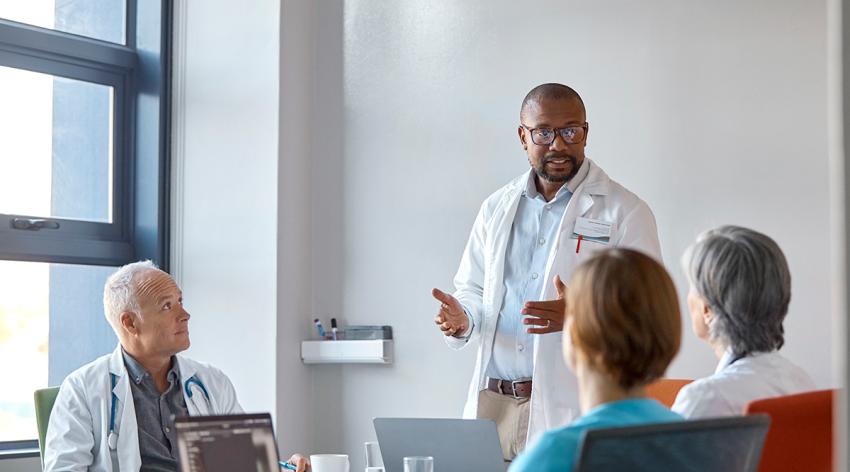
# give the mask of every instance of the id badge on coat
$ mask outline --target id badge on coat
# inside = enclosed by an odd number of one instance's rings
[[[573,233],[570,239],[581,239],[587,241],[591,241],[604,244],[609,244],[613,228],[613,224],[607,221],[589,218],[579,217],[576,220]]]

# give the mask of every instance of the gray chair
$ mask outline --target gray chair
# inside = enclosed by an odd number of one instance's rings
[[[626,470],[633,472],[655,471],[676,472],[756,472],[771,419],[766,415],[746,416],[624,427],[587,430],[581,439],[575,472],[618,472]]]

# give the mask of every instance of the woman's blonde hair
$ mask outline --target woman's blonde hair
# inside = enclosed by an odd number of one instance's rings
[[[587,358],[592,368],[607,373],[624,389],[642,386],[662,377],[680,347],[682,324],[676,289],[667,271],[651,257],[634,250],[616,248],[600,251],[578,267],[570,281],[566,317],[572,318],[568,335],[575,348]]]

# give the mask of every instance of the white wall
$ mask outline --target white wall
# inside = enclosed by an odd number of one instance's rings
[[[794,292],[784,352],[811,372],[820,386],[836,386],[831,351],[832,294],[827,143],[826,1],[803,0],[591,2],[540,0],[520,4],[503,0],[404,2],[361,0],[227,2],[225,0],[177,1],[173,265],[192,314],[192,356],[219,366],[232,378],[246,410],[275,412],[282,451],[349,452],[354,470],[362,465],[362,441],[373,439],[372,416],[459,416],[472,367],[473,353],[448,351],[431,321],[437,304],[428,297],[431,286],[448,288],[477,208],[485,196],[528,166],[514,134],[523,93],[538,83],[555,80],[577,87],[587,103],[591,132],[588,153],[615,178],[650,202],[658,220],[666,262],[685,296],[677,258],[701,229],[732,222],[765,231],[784,247],[792,268]],[[397,341],[394,365],[301,366],[296,341],[310,336],[312,315],[338,316],[345,323],[392,324]],[[669,374],[693,378],[708,374],[715,364],[709,351],[689,334]],[[37,461],[3,461],[6,467],[37,468]]]
[[[836,385],[831,368],[830,220],[828,179],[826,85],[826,5],[811,0],[691,2],[673,0],[588,2],[550,0],[531,2],[442,0],[427,2],[348,0],[344,11],[344,153],[326,153],[319,145],[312,155],[342,169],[341,220],[337,236],[343,243],[342,259],[321,270],[341,270],[341,286],[327,286],[329,295],[342,291],[341,316],[347,323],[392,323],[396,336],[396,362],[391,366],[346,366],[314,369],[315,423],[328,426],[328,434],[315,436],[318,449],[352,452],[359,467],[361,442],[374,436],[369,419],[375,416],[458,416],[472,367],[472,352],[449,352],[431,321],[437,305],[428,297],[431,286],[448,288],[479,203],[491,192],[528,166],[515,132],[520,101],[530,87],[549,80],[571,84],[585,97],[591,128],[587,153],[613,177],[644,198],[656,212],[666,262],[684,298],[686,288],[677,260],[699,231],[721,224],[742,224],[768,233],[786,250],[794,278],[785,353],[805,367],[821,387]],[[696,341],[687,329],[682,350],[669,372],[671,376],[696,377],[710,374],[716,361],[706,346]],[[325,184],[321,174],[312,180],[315,187]]]
[[[432,322],[436,304],[428,296],[431,286],[449,287],[476,210],[485,196],[528,167],[515,133],[519,103],[530,87],[551,80],[577,87],[587,103],[591,129],[588,153],[616,179],[650,202],[658,220],[666,262],[684,295],[686,288],[677,264],[680,254],[700,230],[735,222],[767,232],[786,250],[794,277],[794,294],[788,322],[786,354],[807,368],[822,387],[837,384],[831,370],[830,214],[828,189],[825,3],[803,0],[687,2],[673,0],[588,2],[549,0],[531,2],[435,0],[427,3],[360,0],[311,2],[289,0],[279,3],[188,2],[185,98],[185,165],[175,197],[183,215],[177,227],[175,264],[193,315],[193,355],[221,366],[232,376],[247,409],[277,410],[281,449],[352,453],[354,468],[362,466],[362,441],[373,439],[372,416],[459,416],[475,353],[449,351]],[[392,324],[396,336],[394,365],[300,366],[296,340],[310,336],[312,315],[335,316],[345,323]],[[715,360],[689,333],[670,375],[695,378],[712,372]]]
[[[175,4],[175,58],[173,218],[173,271],[184,292],[191,314],[192,347],[186,355],[217,365],[232,379],[244,410],[273,413],[282,455],[308,450],[312,434],[311,373],[300,363],[300,340],[309,334],[312,295],[311,228],[311,114],[314,73],[314,3],[296,0],[247,2],[181,0]]]

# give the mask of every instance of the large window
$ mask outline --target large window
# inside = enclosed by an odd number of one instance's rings
[[[0,451],[37,438],[32,397],[35,389],[58,385],[70,371],[114,349],[117,340],[105,320],[101,303],[103,282],[116,267],[135,260],[151,259],[167,269],[169,77],[170,13],[168,0],[0,0],[0,379]]]

